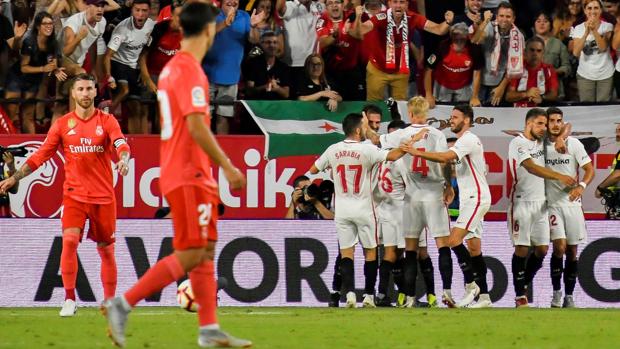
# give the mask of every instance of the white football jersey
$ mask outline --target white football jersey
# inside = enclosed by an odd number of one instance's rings
[[[445,180],[443,170],[443,165],[406,154],[402,159],[407,169],[406,186],[407,195],[411,197],[413,201],[431,201],[442,200]],[[419,125],[413,124],[403,129],[397,130],[389,134],[381,135],[380,140],[383,148],[398,148],[402,142],[407,142],[414,135],[426,127],[429,131],[425,138],[419,141],[414,144],[415,148],[428,152],[444,152],[448,150],[446,138],[442,132],[432,126],[426,125]]]
[[[345,140],[330,146],[314,163],[320,172],[331,167],[335,188],[335,218],[346,218],[367,217],[374,214],[374,205],[372,199],[372,169],[375,164],[386,160],[388,150],[382,150],[372,145],[349,140]]]
[[[542,141],[529,140],[521,134],[509,143],[509,167],[513,179],[511,197],[511,201],[545,201],[545,188],[544,179],[529,173],[525,168],[521,166],[522,162],[528,159],[532,159],[536,165],[545,167],[544,156],[544,146]]]
[[[558,153],[555,148],[555,143],[549,143],[546,147],[546,167],[556,172],[567,175],[574,178],[578,178],[578,169],[583,166],[591,162],[591,160],[586,151],[582,143],[577,139],[569,136],[566,141],[567,150],[566,154]],[[549,206],[581,206],[581,199],[574,201],[569,201],[569,193],[571,188],[556,180],[545,180],[547,200]]]
[[[459,157],[456,163],[456,169],[457,181],[459,189],[459,199],[460,205],[487,203],[491,203],[491,197],[489,187],[486,178],[487,169],[484,157],[484,151],[483,146],[478,136],[467,130],[455,143],[450,149]]]
[[[407,175],[407,169],[402,158],[395,161],[385,161],[378,164],[376,173],[377,179],[377,188],[378,196],[382,202],[385,201],[403,201],[405,196],[405,179]]]

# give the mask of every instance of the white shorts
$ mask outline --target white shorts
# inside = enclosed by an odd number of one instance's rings
[[[586,242],[587,236],[584,214],[581,206],[566,206],[564,207],[549,207],[549,220],[551,240],[566,239],[568,245],[577,245]]]
[[[446,237],[450,235],[450,220],[447,208],[442,201],[412,201],[405,204],[404,216],[403,221],[405,234],[405,238],[410,238],[421,239],[420,237],[425,230],[434,238],[442,237]]]
[[[550,236],[548,212],[547,206],[545,201],[517,201],[508,208],[508,230],[511,235],[512,242],[514,246],[543,246],[550,244]]]
[[[351,218],[335,218],[336,230],[338,235],[339,245],[341,249],[344,249],[354,247],[359,240],[363,248],[373,248],[377,247],[377,242],[378,238],[377,233],[377,225],[374,218],[371,214],[370,216]]]
[[[459,209],[459,215],[454,225],[454,227],[460,228],[469,231],[465,238],[465,239],[478,238],[482,238],[483,224],[483,220],[484,216],[488,211],[490,207],[490,203],[483,202],[479,204],[472,202],[461,202]]]
[[[385,246],[397,246],[397,248],[405,248],[405,243],[403,225],[403,207],[404,202],[390,202],[384,201],[379,205],[378,210],[379,242]]]

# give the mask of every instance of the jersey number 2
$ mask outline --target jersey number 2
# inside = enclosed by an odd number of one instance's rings
[[[422,177],[427,177],[429,169],[426,159],[416,156],[413,157],[412,166],[412,172],[416,172],[420,173]],[[426,151],[425,148],[417,148],[417,150],[424,152]]]
[[[344,193],[348,193],[348,188],[347,181],[346,177],[347,171],[354,172],[354,193],[356,194],[360,192],[360,183],[362,171],[362,165],[350,165],[346,166],[342,164],[337,166],[336,171],[340,177],[342,188]]]
[[[197,206],[197,210],[200,215],[199,214],[198,220],[199,226],[204,226],[208,225],[211,218],[212,206],[211,202],[208,204],[200,204]]]
[[[162,140],[167,140],[171,138],[173,133],[172,117],[171,112],[170,104],[168,94],[162,90],[157,90],[157,97],[159,104],[160,110],[160,114],[162,119],[161,132],[160,136]]]

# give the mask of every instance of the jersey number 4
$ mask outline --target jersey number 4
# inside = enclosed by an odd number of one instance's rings
[[[344,193],[348,193],[349,191],[347,183],[347,173],[353,173],[354,193],[356,194],[360,192],[360,185],[362,170],[362,165],[350,165],[346,166],[342,164],[336,167],[336,170],[340,178],[342,189]]]
[[[417,156],[413,156],[412,167],[412,172],[416,172],[420,173],[422,177],[427,177],[429,169],[426,159]],[[417,150],[424,152],[426,151],[425,148],[417,148]]]

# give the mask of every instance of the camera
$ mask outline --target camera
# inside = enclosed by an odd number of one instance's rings
[[[303,195],[299,196],[298,203],[302,204],[306,204],[307,202],[305,198],[306,195],[310,198],[314,199],[318,197],[320,193],[320,191],[319,186],[313,183],[312,184],[305,186],[301,188]]]
[[[598,188],[601,193],[602,199],[601,201],[605,208],[606,214],[606,218],[612,220],[620,220],[620,191],[616,190],[612,191],[613,190]]]
[[[0,146],[0,155],[6,153],[4,152],[8,152],[10,153],[15,157],[20,156],[18,157],[23,157],[27,155],[28,151],[25,146],[15,147],[6,147]]]

